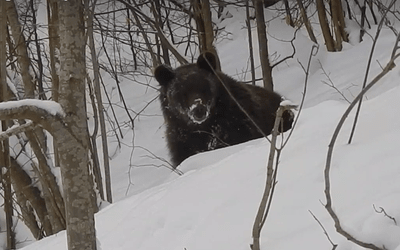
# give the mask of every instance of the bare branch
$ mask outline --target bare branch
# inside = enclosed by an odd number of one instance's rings
[[[276,182],[275,178],[276,178],[277,169],[275,167],[275,174],[274,171],[273,166],[275,158],[275,152],[277,152],[276,143],[279,131],[279,125],[283,114],[285,110],[290,110],[290,106],[280,106],[276,112],[276,116],[274,126],[270,143],[270,149],[268,161],[267,166],[267,178],[263,194],[253,226],[252,232],[253,242],[251,246],[252,250],[260,250],[260,234],[267,217],[274,189]]]
[[[332,200],[330,192],[330,171],[331,163],[333,155],[333,151],[334,145],[341,129],[350,112],[366,92],[371,88],[385,75],[392,69],[396,66],[394,62],[400,55],[397,51],[397,42],[392,53],[392,57],[380,74],[377,75],[357,96],[349,106],[345,112],[342,116],[335,130],[331,140],[329,144],[326,162],[324,173],[325,183],[325,191],[326,203],[325,207],[328,212],[334,221],[336,230],[337,232],[345,237],[350,241],[362,247],[375,250],[383,250],[384,247],[381,248],[371,243],[366,243],[358,240],[342,228],[340,221],[337,215],[334,211],[332,207]],[[398,43],[400,35],[396,38]]]
[[[187,64],[188,62],[175,48],[175,47],[171,45],[167,38],[165,36],[163,32],[157,25],[153,25],[153,24],[152,20],[148,17],[144,15],[142,15],[142,16],[150,26],[152,26],[153,29],[156,30],[163,44],[168,47],[168,48],[181,64]],[[117,0],[123,4],[132,11],[136,13],[141,13],[135,7],[123,0]]]
[[[332,245],[333,246],[332,250],[335,250],[337,248],[337,244],[334,244],[330,238],[327,232],[322,224],[318,219],[312,212],[313,211],[308,210],[309,212],[317,222],[320,226],[322,229],[328,240]]]
[[[379,207],[380,210],[378,211],[375,206],[374,204],[373,207],[375,211],[375,212],[379,213],[383,213],[385,217],[386,217],[394,221],[394,224],[397,225],[397,222],[395,218],[387,214],[384,208],[383,207]]]
[[[320,65],[321,70],[322,70],[324,75],[327,77],[328,81],[329,82],[323,81],[322,81],[324,84],[332,88],[340,94],[347,103],[351,103],[350,102],[341,91],[337,88],[327,72],[325,70],[321,62],[320,61],[319,59],[318,62]]]
[[[10,119],[8,120],[17,119],[28,119],[33,121],[33,123],[39,124],[43,126],[47,130],[51,133],[54,132],[52,125],[55,122],[61,122],[63,116],[61,106],[58,112],[53,113],[47,109],[41,106],[41,102],[45,105],[50,102],[59,105],[59,104],[51,101],[29,100],[21,100],[19,101],[14,101],[10,102],[0,103],[0,119],[3,120]],[[38,104],[36,106],[33,104]]]
[[[389,10],[394,4],[397,0],[392,0],[390,3],[379,24],[377,30],[372,46],[369,57],[362,87],[365,88],[367,81],[372,59],[375,49],[376,44],[383,26],[384,21]],[[354,134],[358,118],[362,103],[362,98],[360,98],[356,113],[353,124],[349,139],[348,144],[351,144]],[[394,55],[398,48],[399,39],[399,35],[397,35],[396,45],[395,46],[392,53],[391,58],[394,58],[395,55]]]
[[[5,131],[0,133],[0,141],[2,141],[9,138],[10,137],[19,133],[24,132],[27,130],[33,130],[37,127],[36,126],[33,122],[28,122],[28,123],[18,126],[14,126]]]
[[[296,38],[297,33],[300,29],[300,27],[295,30],[293,38],[290,41],[291,45],[293,49],[293,50],[292,54],[285,57],[279,61],[275,63],[270,67],[273,68],[276,66],[289,59],[294,58],[295,52],[296,54],[296,49],[294,45],[294,42]]]
[[[303,96],[299,106],[297,107],[298,113],[297,111],[297,116],[293,123],[292,128],[290,131],[288,136],[285,141],[281,147],[282,148],[287,144],[294,130],[293,128],[295,128],[297,124],[301,112],[304,105],[306,95],[308,79],[309,75],[309,71],[311,64],[312,57],[316,55],[318,51],[319,47],[319,45],[314,43],[311,49],[307,65],[307,68],[304,68],[302,64],[299,62],[304,71],[306,76],[304,81]]]

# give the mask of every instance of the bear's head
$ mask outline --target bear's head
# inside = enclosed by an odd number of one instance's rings
[[[161,86],[160,91],[162,102],[165,107],[162,107],[175,115],[175,116],[189,124],[197,125],[206,122],[213,110],[218,94],[218,89],[219,82],[216,73],[216,57],[211,52],[207,52],[200,55],[196,63],[186,65],[173,69],[165,65],[161,65],[156,68],[154,72],[155,77]]]

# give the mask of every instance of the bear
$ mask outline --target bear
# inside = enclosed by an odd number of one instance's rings
[[[180,163],[187,158],[198,153],[241,143],[267,135],[271,134],[274,124],[277,110],[282,100],[282,96],[277,93],[258,86],[242,83],[235,80],[217,69],[217,58],[212,52],[205,52],[199,56],[196,63],[184,65],[174,69],[166,65],[160,65],[154,71],[154,75],[160,86],[160,94],[159,98],[166,126],[166,139],[172,162],[173,168],[177,168]],[[284,132],[292,128],[294,113],[289,110],[284,110],[278,132]],[[248,114],[243,111],[233,99],[231,94]],[[253,119],[249,119],[248,115]]]

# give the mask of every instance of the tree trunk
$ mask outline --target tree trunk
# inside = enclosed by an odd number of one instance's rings
[[[0,120],[23,119],[27,119],[32,120],[33,124],[39,124],[53,136],[60,153],[61,172],[66,203],[67,219],[67,241],[69,250],[74,249],[92,250],[96,248],[96,243],[94,223],[93,203],[90,201],[93,196],[92,180],[89,176],[87,164],[87,150],[82,142],[82,138],[73,133],[77,127],[73,124],[65,122],[69,119],[69,115],[64,113],[60,105],[58,109],[60,111],[55,111],[55,102],[53,105],[53,112],[31,103],[26,104],[22,103],[16,107],[4,108],[0,108]],[[40,104],[42,101],[37,100]]]
[[[346,31],[346,24],[344,19],[344,15],[343,6],[341,1],[338,1],[338,6],[337,10],[338,14],[338,19],[340,26],[340,31],[342,38],[344,42],[349,42],[349,36],[347,32]]]
[[[0,180],[1,180],[4,197],[4,207],[6,227],[6,249],[15,249],[16,246],[15,235],[13,231],[13,220],[12,218],[13,214],[10,169],[9,147],[9,143],[8,138],[0,143]],[[0,6],[1,13],[0,22],[0,70],[1,96],[0,94],[1,101],[7,101],[6,57],[6,38],[7,34],[6,7],[6,3],[3,1],[1,1]],[[2,120],[1,123],[2,131],[8,130],[7,120]]]
[[[335,47],[337,51],[341,51],[342,49],[342,42],[344,41],[348,41],[348,36],[345,30],[345,26],[343,12],[342,5],[340,0],[332,0],[331,3],[332,21],[334,29],[336,39],[335,43]]]
[[[17,54],[18,62],[20,66],[21,70],[21,74],[24,86],[25,95],[23,96],[26,98],[34,98],[34,93],[35,87],[33,83],[33,78],[31,74],[29,69],[30,65],[30,60],[29,60],[27,47],[24,35],[22,33],[22,28],[19,22],[17,10],[15,5],[14,0],[7,2],[7,15],[11,30],[12,35],[15,45],[15,50]]]
[[[49,27],[48,29],[49,35],[49,45],[50,65],[50,69],[52,88],[52,100],[58,103],[59,78],[57,74],[57,69],[56,67],[59,63],[59,59],[56,55],[56,51],[60,49],[60,43],[58,31],[58,0],[47,0],[47,15]],[[54,156],[54,163],[55,167],[59,167],[59,161],[57,148],[53,144]]]
[[[290,12],[290,8],[288,0],[282,0],[284,1],[286,16],[286,22],[292,27],[294,27],[294,24],[293,19]]]
[[[64,201],[56,181],[55,177],[52,173],[51,168],[48,164],[52,161],[43,153],[42,148],[37,139],[36,134],[32,131],[26,131],[25,134],[29,140],[32,150],[36,156],[39,165],[33,164],[33,168],[37,175],[43,188],[42,189],[43,197],[46,202],[46,206],[48,211],[53,233],[56,233],[60,231],[65,229],[65,210]]]
[[[249,57],[251,69],[251,81],[254,86],[255,84],[255,68],[254,61],[253,42],[252,37],[251,24],[249,6],[249,1],[251,0],[246,0],[246,24],[247,28],[249,49]]]
[[[315,43],[317,43],[316,37],[315,36],[310,22],[307,16],[305,8],[303,4],[302,0],[297,0],[297,1],[301,14],[303,20],[308,33],[311,40]]]
[[[264,88],[265,88],[271,91],[273,90],[272,69],[269,61],[268,44],[264,14],[263,4],[262,0],[253,0],[253,5],[254,5],[257,24],[258,39],[259,45],[260,54],[260,59],[262,71]]]
[[[97,102],[97,106],[101,133],[103,154],[103,160],[105,175],[106,193],[108,202],[112,203],[111,177],[109,159],[107,137],[105,122],[104,111],[99,78],[100,76],[100,69],[97,56],[96,51],[93,34],[93,19],[94,13],[89,11],[89,8],[87,12],[89,14],[88,21],[88,27],[87,31],[89,40],[89,45],[91,53],[91,59],[93,66],[93,71],[94,77],[93,82],[94,88],[94,92]],[[101,182],[101,174],[98,178],[98,182]],[[102,183],[100,183],[98,187],[102,187]],[[95,140],[95,138],[92,139]]]
[[[73,250],[96,249],[96,243],[94,213],[95,209],[94,204],[94,192],[92,184],[92,178],[89,174],[88,161],[89,163],[88,152],[89,147],[85,97],[85,77],[86,73],[85,56],[85,49],[83,9],[82,1],[76,0],[59,1],[60,39],[61,44],[60,57],[61,62],[59,94],[59,102],[66,114],[64,122],[71,135],[56,138],[56,144],[59,152],[66,211],[67,237],[68,249]]]
[[[48,155],[47,144],[45,135],[42,130],[39,128],[34,131],[27,131],[26,134],[30,142],[32,148],[40,164],[34,168],[36,173],[41,180],[43,187],[43,197],[45,198],[54,234],[55,233],[65,229],[65,215],[64,202],[63,200],[54,176],[52,173],[50,165],[51,161]],[[14,1],[11,1],[7,3],[7,14],[12,34],[13,39],[15,43],[15,50],[17,54],[17,61],[21,69],[21,73],[24,86],[25,98],[35,98],[35,86],[30,71],[30,59],[28,55],[27,43],[22,32],[22,27],[18,19],[18,15]],[[22,125],[25,121],[20,121]]]
[[[22,217],[25,223],[29,228],[31,232],[36,239],[40,239],[53,234],[52,227],[49,220],[45,202],[41,195],[40,190],[34,186],[32,181],[30,177],[22,168],[22,167],[15,159],[11,158],[11,178],[14,191],[19,205],[21,209]],[[41,228],[39,228],[36,218],[36,215],[41,224]]]
[[[12,195],[10,173],[9,146],[8,139],[0,142],[0,165],[1,163],[0,172],[0,178],[4,195],[3,200],[4,198],[4,206],[3,204],[5,216],[6,230],[6,249],[16,249],[16,245],[15,234],[13,230],[14,227],[13,222],[13,207],[12,202],[13,198]],[[4,128],[6,121],[2,121],[2,129],[4,132],[7,128]]]
[[[328,51],[334,52],[335,50],[334,41],[330,30],[328,21],[326,15],[326,11],[323,0],[316,0],[318,15],[319,20],[320,24],[323,34],[326,46]]]
[[[164,28],[164,23],[162,19],[162,9],[161,5],[160,0],[154,0],[156,1],[152,1],[153,14],[156,21],[155,24],[161,30],[165,29]],[[163,43],[160,44],[162,51],[162,56],[164,63],[164,64],[171,65],[168,47]],[[158,42],[158,35],[156,35],[157,39]],[[169,20],[165,20],[166,22]]]
[[[362,7],[360,7],[361,13],[361,20],[360,29],[359,42],[361,43],[363,41],[363,37],[365,33],[365,29],[364,29],[366,17],[366,0],[364,0],[364,3]]]
[[[200,53],[206,52],[207,51],[211,52],[216,56],[217,60],[217,64],[216,69],[221,71],[220,61],[216,50],[213,45],[214,39],[214,33],[212,25],[210,6],[209,0],[190,0],[193,7],[194,16],[196,23],[199,41]]]
[[[367,3],[370,9],[371,14],[374,20],[374,24],[377,25],[378,23],[378,21],[373,8],[373,4],[372,0],[367,0]]]

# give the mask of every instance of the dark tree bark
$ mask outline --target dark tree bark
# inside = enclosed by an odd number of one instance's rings
[[[53,234],[52,228],[46,207],[45,200],[41,196],[40,190],[33,185],[34,184],[29,176],[22,168],[22,167],[15,159],[11,158],[11,175],[12,185],[16,195],[18,203],[21,208],[22,217],[24,221],[31,231],[33,235],[36,239],[40,239]],[[39,227],[36,219],[35,214],[38,217],[41,224],[41,228]]]
[[[4,197],[4,207],[6,227],[6,249],[15,249],[16,245],[15,234],[13,230],[13,216],[12,193],[11,187],[10,168],[9,141],[6,139],[0,143],[0,179],[2,186]],[[0,7],[1,14],[0,19],[0,73],[1,93],[0,97],[2,102],[7,100],[7,84],[6,73],[7,75],[6,66],[6,47],[7,25],[7,15],[6,2],[1,0]],[[7,119],[1,121],[1,130],[3,131],[7,130],[8,126]]]
[[[199,42],[199,48],[201,53],[208,51],[216,55],[217,61],[217,69],[221,71],[221,66],[217,52],[213,44],[214,42],[214,33],[211,16],[210,5],[209,0],[191,0],[191,2],[193,9],[194,16],[196,23]]]
[[[294,24],[293,19],[290,12],[290,7],[288,1],[289,0],[282,0],[284,1],[286,16],[287,23],[292,27],[294,27]]]
[[[378,23],[378,21],[373,8],[373,4],[372,0],[366,0],[367,3],[370,9],[371,14],[374,20],[374,24],[377,25]]]
[[[318,15],[319,20],[323,35],[327,49],[327,50],[332,52],[336,51],[335,48],[334,41],[330,30],[328,21],[326,15],[326,11],[325,7],[324,2],[323,0],[316,0]]]
[[[26,134],[30,142],[31,147],[37,158],[39,164],[34,170],[41,180],[43,187],[43,197],[45,198],[53,231],[55,233],[65,229],[65,215],[64,202],[53,174],[52,175],[51,167],[49,164],[51,161],[48,155],[46,137],[42,130],[38,128],[33,131],[27,131]],[[19,21],[18,14],[14,1],[7,2],[7,15],[13,40],[14,40],[17,62],[20,68],[25,91],[24,98],[35,98],[35,84],[31,75],[30,64],[31,61],[28,55],[28,50],[26,40],[22,31],[22,26]],[[22,120],[19,122],[24,125],[25,121]]]
[[[153,9],[153,14],[156,20],[155,25],[158,26],[159,29],[162,30],[164,29],[164,23],[162,19],[162,10],[160,0],[151,1]],[[171,65],[168,47],[163,43],[160,44],[162,52],[162,56],[164,63],[164,64]],[[157,42],[159,39],[157,34],[157,36]]]
[[[305,7],[304,6],[302,0],[297,0],[297,1],[301,14],[303,20],[308,33],[311,40],[315,43],[317,43],[317,40],[315,36],[310,22],[307,16]]]
[[[266,29],[263,6],[262,0],[253,0],[253,5],[255,9],[256,18],[257,26],[258,39],[260,54],[260,59],[263,77],[263,83],[265,88],[272,91],[273,90],[272,69],[269,61],[268,44]]]
[[[25,93],[24,98],[34,98],[34,94],[35,86],[33,83],[33,76],[29,73],[30,63],[25,37],[22,33],[22,28],[19,22],[17,10],[14,1],[6,1],[7,9],[7,16],[10,26],[11,33],[15,44],[15,51],[17,55],[18,63],[21,69],[21,73],[24,86]]]
[[[343,12],[342,5],[340,0],[332,0],[331,3],[332,21],[336,40],[335,41],[335,47],[336,51],[341,51],[342,49],[342,42],[344,41],[348,41],[348,36],[346,32],[345,31],[345,26]]]
[[[250,66],[252,79],[251,81],[254,86],[255,84],[255,69],[254,60],[253,43],[251,27],[250,13],[249,9],[249,1],[251,0],[246,0],[246,24],[248,33],[248,37],[249,43],[248,41],[249,47],[249,54]]]
[[[58,77],[56,65],[59,64],[59,59],[56,52],[60,50],[60,43],[58,31],[58,0],[47,0],[47,15],[49,27],[48,29],[49,37],[49,45],[50,67],[51,81],[52,85],[51,86],[52,100],[57,102],[59,94],[58,92],[59,86],[59,77]],[[57,148],[53,144],[54,156],[54,163],[55,167],[59,167],[59,161]]]
[[[365,29],[364,29],[366,17],[366,0],[365,0],[363,6],[359,9],[361,9],[361,22],[360,27],[361,25],[360,29],[361,27],[360,31],[359,42],[362,42],[363,41],[363,37],[365,33]]]

